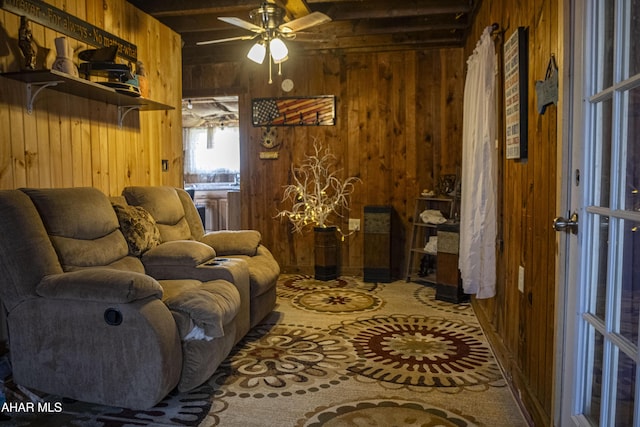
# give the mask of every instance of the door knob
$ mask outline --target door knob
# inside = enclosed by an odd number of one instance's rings
[[[554,218],[553,223],[553,227],[555,231],[561,231],[570,232],[577,235],[578,229],[578,215],[575,211],[569,219],[562,217],[558,217]]]

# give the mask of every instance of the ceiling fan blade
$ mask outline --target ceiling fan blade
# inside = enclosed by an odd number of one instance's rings
[[[265,31],[262,27],[255,25],[254,24],[239,18],[235,17],[218,17],[218,19],[222,21],[248,30],[257,33],[261,33]]]
[[[320,12],[313,12],[309,14],[304,16],[282,24],[278,27],[281,32],[286,33],[291,33],[314,26],[319,25],[331,21],[330,17]]]
[[[220,39],[205,41],[196,42],[196,45],[204,45],[220,43],[228,42],[233,41],[250,40],[258,36],[258,34],[254,35],[251,35],[235,37]]]

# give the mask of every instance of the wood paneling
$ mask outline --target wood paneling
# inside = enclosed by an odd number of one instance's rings
[[[119,194],[125,185],[182,185],[182,151],[180,113],[181,81],[188,96],[238,94],[240,107],[242,227],[257,229],[285,271],[312,272],[314,262],[312,233],[293,235],[287,223],[273,219],[280,206],[283,186],[290,183],[290,170],[311,148],[314,138],[320,138],[337,156],[339,168],[362,179],[354,194],[351,209],[339,225],[347,229],[347,217],[362,218],[364,205],[392,205],[404,227],[393,235],[394,265],[404,266],[406,240],[413,211],[413,201],[423,188],[433,188],[440,175],[454,173],[461,163],[462,98],[466,60],[484,28],[496,21],[507,33],[497,39],[499,53],[502,41],[519,26],[529,27],[529,158],[524,161],[502,160],[499,169],[499,243],[497,296],[473,303],[509,377],[517,387],[536,425],[552,425],[555,280],[555,236],[549,225],[556,212],[557,116],[553,105],[542,116],[536,112],[533,82],[543,78],[550,55],[554,53],[561,69],[557,2],[546,0],[482,2],[465,49],[407,50],[375,53],[343,54],[337,51],[310,56],[294,55],[284,65],[284,76],[295,80],[295,89],[286,96],[337,95],[337,126],[278,128],[279,159],[259,160],[261,129],[251,127],[251,98],[285,95],[278,86],[283,77],[274,76],[274,85],[267,84],[267,68],[246,62],[193,65],[181,69],[181,41],[179,36],[122,0],[68,2],[56,0],[51,4],[138,45],[139,57],[145,63],[150,84],[150,98],[177,107],[174,111],[134,112],[126,117],[122,130],[116,126],[117,107],[45,90],[38,98],[33,115],[26,114],[24,84],[0,77],[0,188],[94,186],[111,195]],[[0,72],[19,70],[17,40],[19,17],[0,9]],[[362,274],[363,261],[363,234],[349,236],[340,246],[342,274]],[[34,23],[34,35],[39,45],[51,50],[45,64],[50,65],[56,55],[53,40],[57,34]],[[503,105],[499,95],[500,156],[504,159]],[[525,268],[525,293],[517,290],[518,266]],[[169,172],[161,172],[161,159],[169,160]],[[85,47],[73,40],[74,49]]]
[[[288,223],[273,219],[281,205],[283,186],[290,183],[291,164],[298,165],[305,153],[309,153],[316,137],[337,156],[337,167],[342,169],[344,175],[361,177],[362,183],[357,185],[351,201],[351,212],[346,212],[338,225],[346,231],[349,217],[362,219],[364,205],[390,205],[398,214],[404,227],[393,236],[395,267],[404,265],[405,240],[413,214],[414,200],[424,188],[432,188],[441,173],[454,173],[460,163],[463,78],[464,66],[462,49],[435,50],[368,54],[293,56],[283,65],[283,76],[275,76],[272,86],[267,83],[267,66],[258,66],[247,62],[184,66],[184,91],[192,96],[219,93],[240,95],[242,226],[262,231],[263,239],[285,271],[313,272],[313,233],[292,235]],[[281,143],[276,160],[259,160],[259,153],[266,150],[260,145],[261,129],[251,127],[250,100],[257,97],[302,96],[309,95],[337,95],[337,118],[335,126],[277,128],[277,138]],[[363,260],[363,236],[361,232],[346,238],[340,247],[342,274],[362,274]],[[294,91],[286,94],[279,89],[282,78],[291,78],[295,83]]]
[[[181,98],[181,39],[176,33],[122,0],[110,0],[98,2],[91,0],[73,2],[54,0],[50,4],[138,46],[138,57],[145,65],[150,84],[150,98],[177,108],[170,111],[131,112],[126,116],[122,129],[117,126],[117,107],[103,103],[44,89],[36,100],[33,114],[26,114],[26,84],[0,77],[0,188],[93,186],[110,195],[118,195],[125,185],[182,185],[182,152],[180,102]],[[19,17],[0,9],[0,72],[20,71],[22,56],[17,44]],[[50,68],[55,58],[54,39],[61,35],[39,24],[32,23],[34,39],[39,47],[38,68]],[[77,40],[69,39],[75,52],[88,47]],[[161,172],[161,159],[169,159],[169,171]]]
[[[553,386],[555,307],[555,236],[549,225],[556,212],[557,148],[557,115],[555,106],[548,107],[544,115],[537,114],[533,83],[543,78],[551,53],[562,68],[557,3],[550,0],[499,0],[482,4],[465,48],[357,54],[327,53],[310,57],[294,57],[285,63],[285,77],[292,78],[296,85],[294,92],[286,95],[337,94],[337,125],[328,129],[304,128],[278,129],[278,137],[282,142],[278,160],[258,160],[260,129],[251,128],[248,106],[252,97],[285,95],[279,90],[280,77],[271,85],[267,84],[266,68],[244,62],[186,66],[183,71],[185,90],[191,94],[239,94],[241,103],[241,126],[243,226],[259,229],[285,271],[310,272],[313,261],[313,242],[311,234],[292,235],[287,224],[272,219],[279,207],[282,186],[290,182],[289,169],[292,163],[297,164],[317,135],[333,150],[346,174],[359,176],[363,181],[354,194],[351,212],[344,215],[361,218],[364,205],[383,204],[393,206],[405,227],[394,235],[394,252],[403,266],[414,199],[423,188],[433,188],[439,176],[456,172],[461,163],[462,99],[466,58],[471,54],[484,28],[496,22],[505,33],[496,38],[498,56],[501,61],[502,42],[519,26],[529,27],[529,157],[523,161],[505,160],[502,70],[499,70],[497,105],[500,155],[499,174],[498,280],[496,298],[473,301],[480,318],[507,373],[536,425],[551,425],[553,416]],[[361,274],[363,248],[362,235],[349,236],[341,246],[341,262],[343,273]],[[525,268],[525,293],[518,292],[518,266]]]
[[[553,425],[553,387],[555,308],[555,233],[550,226],[556,211],[557,147],[557,106],[549,106],[543,116],[536,110],[534,82],[544,78],[548,62],[553,53],[561,68],[561,41],[559,37],[559,3],[549,0],[530,0],[526,2],[511,0],[499,0],[483,3],[478,13],[466,47],[465,57],[470,55],[484,28],[496,21],[506,33],[496,38],[496,45],[500,58],[504,40],[510,36],[517,27],[529,27],[529,67],[528,130],[529,152],[528,159],[520,161],[504,160],[504,115],[502,98],[500,102],[500,185],[499,189],[500,207],[500,250],[498,254],[498,280],[496,297],[488,300],[474,300],[474,304],[486,330],[493,339],[502,363],[522,398],[536,426]],[[524,294],[518,291],[518,266],[525,267]],[[503,98],[501,80],[499,97]]]

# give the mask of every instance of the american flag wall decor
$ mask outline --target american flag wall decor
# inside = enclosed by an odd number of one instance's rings
[[[252,100],[252,120],[253,126],[328,126],[335,125],[335,96],[331,95],[307,97],[263,98],[256,98]]]

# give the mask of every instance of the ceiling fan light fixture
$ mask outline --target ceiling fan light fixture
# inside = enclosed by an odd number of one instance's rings
[[[259,64],[262,64],[266,55],[266,48],[264,44],[257,42],[252,46],[247,55],[247,58]]]
[[[281,39],[276,37],[270,40],[269,47],[271,55],[273,59],[274,63],[278,64],[283,62],[288,59],[288,49],[285,44]]]
[[[284,56],[286,57],[277,60],[275,59],[273,60],[274,64],[280,65],[287,60],[288,60],[288,56]]]
[[[311,27],[331,21],[330,17],[320,12],[311,12],[284,23],[286,9],[274,4],[274,0],[262,0],[261,6],[248,13],[252,23],[236,17],[218,17],[219,20],[251,32],[255,34],[198,42],[196,44],[201,45],[260,38],[251,48],[247,54],[247,58],[258,64],[263,64],[265,57],[269,56],[268,62],[269,70],[269,83],[272,83],[272,65],[278,65],[278,74],[281,75],[282,63],[288,60],[289,51],[283,40],[292,40],[296,38],[296,32]],[[297,0],[293,3],[304,3],[304,0]],[[293,13],[296,17],[299,13]]]

